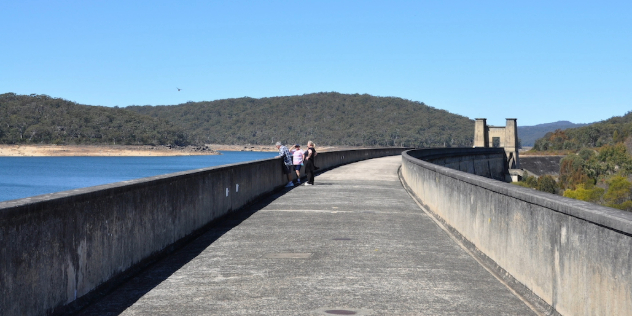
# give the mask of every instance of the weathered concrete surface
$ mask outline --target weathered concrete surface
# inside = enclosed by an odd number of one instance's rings
[[[446,167],[452,169],[458,170],[492,179],[509,182],[509,172],[504,148],[434,148],[429,149],[412,150],[408,152],[412,157],[433,163],[433,164]]]
[[[81,315],[329,315],[326,311],[352,311],[359,315],[530,315],[532,311],[472,258],[424,213],[403,188],[397,176],[401,156],[369,160],[337,168],[316,177],[316,186],[302,186],[282,192],[234,216],[173,255],[158,263],[96,304],[83,311]]]
[[[536,176],[540,176],[548,174],[554,176],[558,176],[560,171],[560,165],[561,159],[566,156],[526,156],[522,155],[520,159],[520,168],[523,169]]]
[[[172,250],[177,244],[189,239],[211,222],[285,185],[287,179],[281,172],[281,157],[263,160],[188,171],[38,196],[29,198],[0,202],[0,315],[43,315],[62,312],[76,308],[116,283],[121,279]],[[318,155],[316,164],[324,169],[366,159],[400,154],[403,148],[384,148],[326,152]]]
[[[436,214],[450,230],[456,232],[482,254],[504,271],[516,282],[516,288],[524,287],[562,315],[632,315],[632,213],[618,210],[516,186],[447,168],[416,159],[404,152],[401,173],[406,182],[425,207]]]

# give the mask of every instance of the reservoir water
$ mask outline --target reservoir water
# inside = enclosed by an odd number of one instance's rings
[[[273,152],[233,152],[228,151],[218,155],[196,156],[152,157],[0,157],[0,201],[4,201],[92,186],[182,171],[275,157],[279,153]]]

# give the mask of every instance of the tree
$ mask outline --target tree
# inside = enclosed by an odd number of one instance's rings
[[[623,175],[627,175],[632,173],[632,158],[627,152],[625,145],[621,143],[612,146],[608,145],[604,146],[599,152],[596,159],[602,163],[603,168],[602,172],[608,174],[619,173]]]
[[[629,201],[631,197],[631,193],[632,184],[626,178],[619,176],[615,176],[608,181],[608,189],[604,196],[604,199],[607,205],[612,207],[616,205],[624,203],[625,201]]]
[[[556,194],[558,186],[557,183],[553,177],[549,175],[543,175],[538,178],[537,185],[536,189],[540,191]]]
[[[570,154],[561,160],[560,167],[560,174],[559,178],[560,182],[559,186],[563,189],[576,189],[577,184],[582,184],[588,182],[589,178],[585,171],[584,166],[586,162],[581,156],[574,154]]]

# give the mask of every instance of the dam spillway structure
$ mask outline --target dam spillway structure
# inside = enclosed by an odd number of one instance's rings
[[[487,148],[500,147],[504,148],[507,159],[508,169],[520,169],[518,150],[517,118],[506,118],[506,126],[493,126],[487,125],[485,118],[475,118],[475,125],[474,148]]]

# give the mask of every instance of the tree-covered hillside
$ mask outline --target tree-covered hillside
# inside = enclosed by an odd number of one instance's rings
[[[624,116],[616,117],[587,126],[551,132],[535,142],[534,150],[541,151],[557,151],[562,150],[570,154],[563,158],[560,165],[559,182],[548,178],[550,192],[557,192],[567,197],[595,203],[632,212],[632,112],[628,112]],[[536,180],[528,176],[522,185],[534,187]]]
[[[574,128],[588,125],[590,124],[578,124],[567,121],[556,121],[558,122],[540,124],[532,126],[518,126],[518,133],[522,146],[534,146],[535,141],[545,136],[547,132],[552,132],[558,129],[562,130],[570,128]]]
[[[13,93],[0,94],[0,143],[7,144],[77,144],[164,145],[176,145],[181,146],[189,144],[183,131],[165,120],[142,115],[125,109],[83,105],[58,98],[54,98],[44,95],[17,95]]]
[[[279,141],[286,143],[304,143],[310,139],[321,145],[356,146],[405,146],[410,147],[471,146],[473,138],[473,120],[430,107],[422,103],[391,97],[376,97],[368,95],[331,93],[319,93],[307,95],[256,99],[252,98],[227,99],[208,102],[192,102],[170,106],[132,106],[124,108],[81,105],[67,100],[41,95],[17,95],[13,93],[0,94],[0,144],[64,144],[175,145],[180,146],[192,144],[199,145],[211,143],[224,144],[252,144],[269,145]]]
[[[559,129],[553,132],[549,132],[543,137],[537,140],[534,145],[534,150],[542,151],[551,150],[578,150],[584,147],[600,147],[604,145],[613,145],[623,141],[630,136],[632,136],[632,112],[628,112],[623,116],[616,116],[609,119],[586,126],[577,128],[572,128],[563,130]]]
[[[320,145],[369,146],[401,146],[420,147],[443,146],[472,146],[474,123],[470,119],[428,106],[422,103],[391,97],[376,97],[368,95],[331,93],[316,93],[307,95],[256,99],[252,98],[226,99],[208,102],[193,102],[170,106],[130,106],[126,109],[150,116],[165,119],[186,130],[189,138],[193,143],[252,144],[272,144],[277,141],[293,143],[304,143],[310,139]]]

